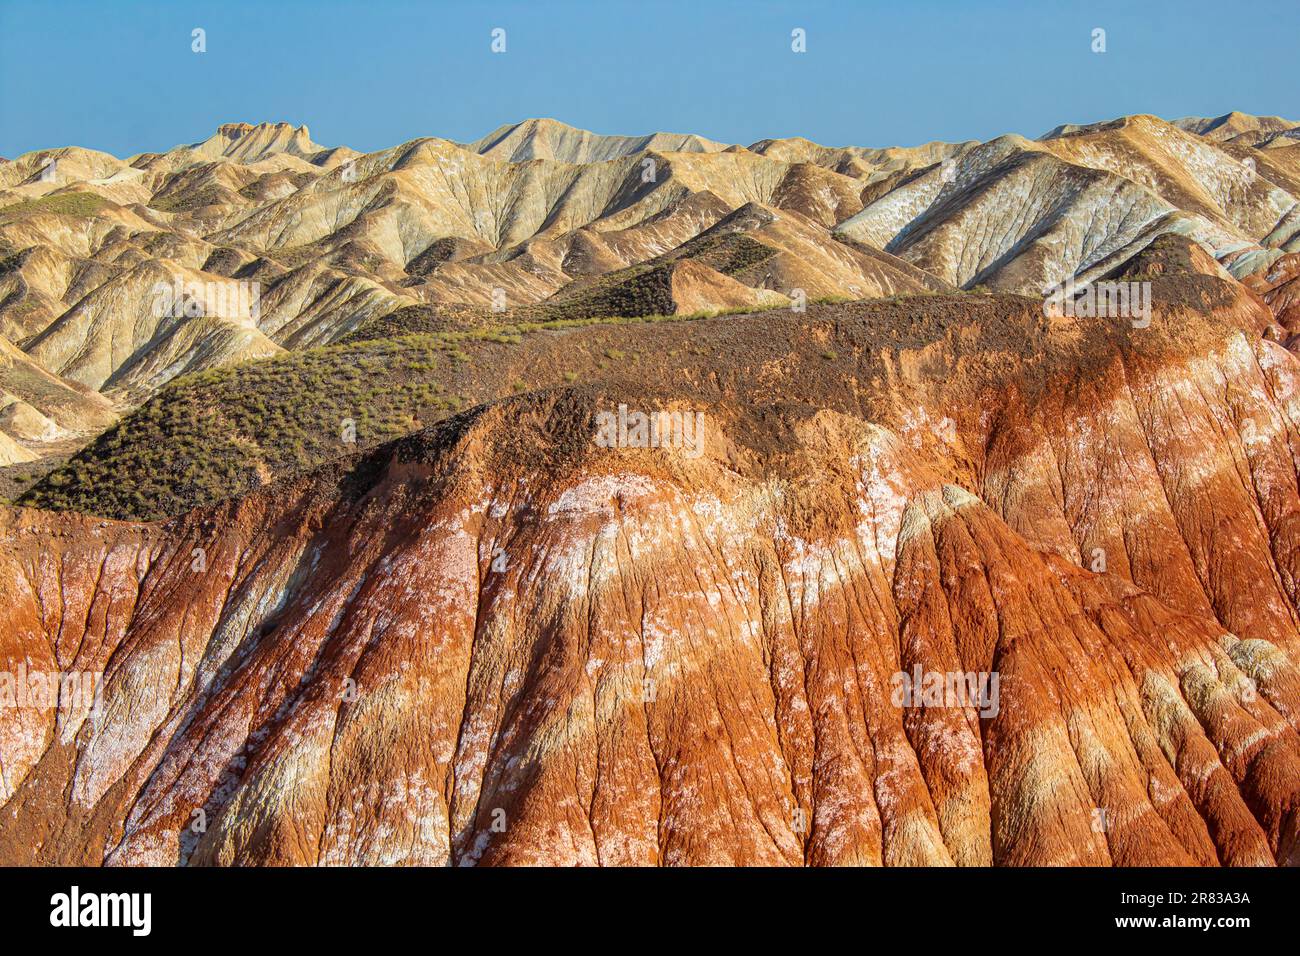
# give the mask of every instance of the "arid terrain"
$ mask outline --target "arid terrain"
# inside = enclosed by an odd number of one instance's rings
[[[605,137],[543,119],[503,127],[470,144],[425,137],[370,154],[315,144],[304,126],[227,124],[204,142],[123,158],[71,146],[0,161],[0,842],[0,864],[1185,865],[1270,866],[1300,864],[1300,122],[1238,114],[1167,121],[1147,115],[982,141],[881,149],[777,139],[735,146],[684,133]],[[1124,292],[1119,310],[1088,307],[1107,288]]]

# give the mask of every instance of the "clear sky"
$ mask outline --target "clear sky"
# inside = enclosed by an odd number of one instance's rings
[[[1295,41],[1300,37],[1300,0],[1088,0],[825,0],[660,0],[584,2],[489,0],[343,3],[332,0],[222,0],[218,2],[0,0],[0,156],[67,144],[96,148],[121,156],[205,139],[223,121],[307,123],[316,142],[374,151],[424,134],[470,141],[505,123],[542,115],[602,133],[689,132],[744,145],[765,137],[801,135],[827,145],[910,145],[934,139],[985,139],[1008,131],[1036,137],[1058,123],[1095,121],[1129,113],[1217,115],[1232,110],[1300,117]],[[496,26],[506,30],[506,53],[493,54],[490,33]],[[791,52],[791,30],[805,29],[807,53]],[[207,53],[191,52],[193,28],[206,30]],[[1092,30],[1106,29],[1106,53],[1092,53]]]

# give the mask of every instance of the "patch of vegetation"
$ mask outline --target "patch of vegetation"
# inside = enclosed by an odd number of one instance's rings
[[[383,315],[370,318],[340,340],[340,344],[351,343],[423,333],[439,333],[478,327],[490,321],[482,311],[463,306],[433,306],[421,304],[403,307]]]
[[[777,250],[748,236],[738,233],[728,235],[700,237],[687,243],[680,249],[681,256],[697,260],[723,274],[734,277],[774,256]]]
[[[485,365],[530,334],[593,326],[689,321],[754,310],[737,309],[672,315],[516,321],[496,325],[345,342],[180,376],[20,496],[21,504],[55,510],[72,510],[118,518],[153,520],[252,490],[268,478],[307,471],[329,460],[370,447],[431,424],[475,402],[539,386],[535,373],[504,379]],[[611,361],[640,360],[640,354],[610,347],[602,354]],[[552,384],[578,381],[578,372],[554,370]],[[355,430],[355,444],[343,440],[348,419]]]
[[[212,184],[193,192],[178,190],[169,195],[153,198],[149,203],[149,207],[165,212],[184,212],[226,202],[225,192],[221,187]]]
[[[294,474],[339,456],[392,439],[459,409],[461,402],[424,371],[438,367],[449,344],[436,335],[412,337],[314,349],[179,377],[20,497],[22,504],[57,510],[74,510],[120,518],[155,519],[249,490],[261,483],[261,475]],[[354,428],[355,443],[344,440]]]
[[[23,492],[39,481],[47,474],[65,462],[67,455],[53,455],[31,462],[19,463],[7,466],[0,466],[0,504],[10,504],[16,502]]]
[[[672,269],[666,266],[651,266],[642,264],[574,284],[551,298],[521,311],[531,321],[546,322],[603,317],[641,317],[672,312]]]
[[[93,215],[110,203],[99,195],[88,192],[64,192],[24,201],[0,208],[0,222],[6,222],[32,215],[43,214],[54,214],[84,217]]]
[[[295,269],[321,257],[321,248],[315,242],[301,245],[264,251],[264,256],[278,263],[287,269]]]
[[[657,313],[634,316],[611,316],[599,315],[580,318],[557,318],[538,320],[519,320],[498,327],[498,334],[521,335],[536,332],[580,328],[607,325],[630,325],[663,322],[686,322],[731,315],[741,315],[785,309],[787,305],[778,302],[767,305],[698,310],[692,313],[672,314]],[[468,333],[468,336],[481,339],[490,338],[481,332]]]
[[[6,274],[18,268],[22,264],[26,250],[23,252],[17,252],[2,256],[0,256],[0,275]]]

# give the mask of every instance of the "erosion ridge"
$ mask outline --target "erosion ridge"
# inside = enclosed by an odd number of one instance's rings
[[[1156,275],[1152,324],[1046,317],[1033,300],[981,295],[814,308],[790,322],[784,344],[763,316],[711,321],[733,356],[716,374],[622,375],[491,400],[408,437],[160,523],[122,522],[26,509],[0,509],[0,657],[46,669],[105,671],[100,715],[1,710],[4,862],[173,863],[1266,865],[1297,862],[1300,794],[1296,359],[1274,340],[1270,309],[1229,277]],[[617,406],[704,414],[697,447],[601,448],[593,424]],[[999,674],[996,707],[898,706],[893,682],[910,672]],[[832,357],[818,377],[791,343],[812,341]],[[624,326],[662,337],[704,324]]]
[[[1036,141],[1009,134],[983,143],[930,143],[911,148],[824,147],[796,137],[730,146],[691,134],[600,135],[542,118],[502,127],[470,144],[427,136],[369,153],[317,144],[304,125],[227,123],[204,141],[122,159],[78,146],[41,150],[0,162],[0,335],[68,385],[99,391],[115,413],[132,410],[177,376],[337,343],[397,312],[423,308],[493,324],[548,317],[583,318],[732,310],[802,301],[857,299],[960,288],[1040,295],[1045,286],[1113,273],[1163,234],[1189,236],[1239,279],[1257,275],[1300,247],[1300,144],[1287,120],[1238,114],[1170,123],[1145,115],[1057,128]],[[57,424],[55,432],[0,426],[0,466],[33,460],[40,466],[13,480],[22,488],[104,428],[102,409],[54,418],[23,391],[25,383],[0,366],[0,402],[20,400]],[[232,313],[218,292],[237,286],[257,300],[256,314]],[[183,307],[160,315],[158,284],[184,285]]]

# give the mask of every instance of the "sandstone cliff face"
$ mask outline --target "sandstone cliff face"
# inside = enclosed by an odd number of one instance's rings
[[[822,376],[775,357],[773,326],[755,315],[734,320],[725,370],[638,386],[610,383],[533,393],[481,407],[361,457],[162,524],[133,524],[20,509],[0,510],[0,665],[10,671],[105,672],[100,710],[0,708],[0,852],[3,862],[143,864],[1267,864],[1300,862],[1299,411],[1296,358],[1261,334],[1273,317],[1239,286],[1207,276],[1157,282],[1158,312],[1147,329],[1114,320],[1046,319],[1034,301],[930,311],[888,349],[880,346],[888,308],[861,305],[782,316],[789,337],[823,343],[829,357]],[[628,447],[627,410],[675,412],[685,426],[657,448]],[[977,701],[928,696],[929,675],[997,676]],[[623,415],[614,448],[593,440],[613,413]],[[900,673],[921,678],[915,695],[899,695]]]

